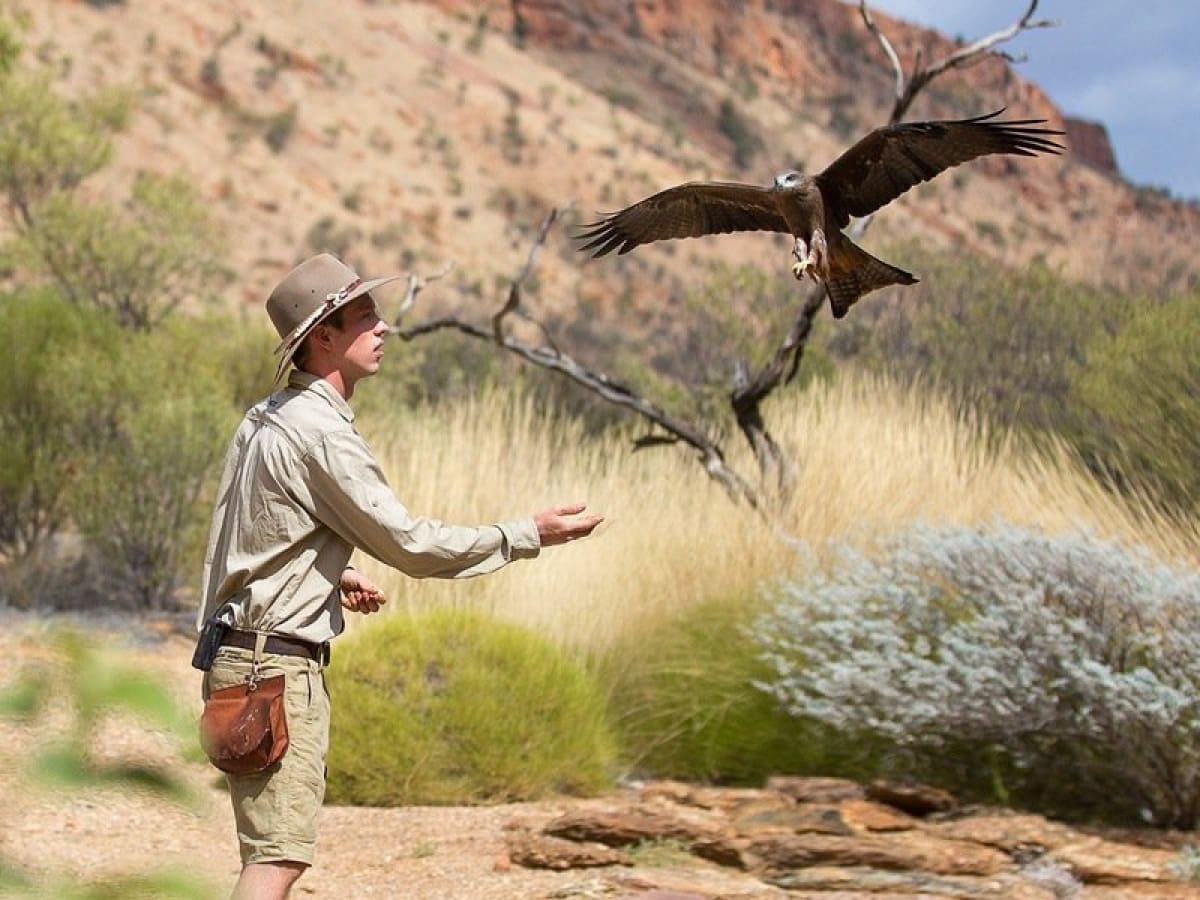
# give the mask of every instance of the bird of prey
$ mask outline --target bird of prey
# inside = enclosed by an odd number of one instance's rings
[[[1059,154],[1064,148],[1051,138],[1064,132],[1044,128],[1042,119],[994,121],[1003,110],[968,119],[900,123],[874,129],[814,177],[791,171],[778,175],[770,187],[724,182],[690,182],[666,189],[585,227],[578,239],[588,242],[578,248],[598,258],[614,250],[623,255],[639,245],[660,240],[755,230],[787,233],[794,237],[792,272],[800,280],[806,273],[825,286],[833,315],[840,319],[863,294],[891,284],[914,284],[916,277],[867,253],[842,232],[852,217],[862,217],[876,211],[918,183],[932,179],[946,169],[987,154],[1035,155],[1039,152]]]

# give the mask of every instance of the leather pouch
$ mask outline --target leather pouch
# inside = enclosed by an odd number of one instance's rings
[[[288,746],[288,733],[284,698],[285,676],[281,674],[263,679],[252,678],[244,683],[213,691],[205,702],[200,724],[200,739],[203,749],[214,766],[229,774],[241,775],[261,772],[284,757]]]

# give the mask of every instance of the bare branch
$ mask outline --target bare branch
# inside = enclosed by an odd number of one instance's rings
[[[926,81],[930,80],[948,69],[961,65],[973,57],[980,56],[991,50],[995,45],[1012,40],[1023,31],[1046,27],[1055,27],[1060,23],[1056,20],[1048,19],[1031,20],[1038,4],[1038,0],[1031,0],[1030,6],[1022,17],[1012,25],[984,37],[967,46],[962,48],[926,70]]]
[[[890,41],[877,26],[868,8],[865,0],[860,0],[860,13],[868,30],[874,35],[881,45],[893,69],[895,81],[894,94],[897,102],[904,94],[905,77],[899,57]]]
[[[522,286],[532,273],[538,255],[553,224],[573,206],[573,202],[560,207],[553,208],[544,219],[531,246],[524,266],[510,284],[506,302],[499,312],[492,317],[493,336],[496,343],[502,343],[502,324],[505,317],[510,314],[515,314],[538,327],[547,343],[557,352],[557,348],[554,344],[547,330],[540,321],[528,315],[520,308]]]
[[[408,277],[408,284],[405,296],[394,319],[393,331],[398,328],[405,315],[409,312],[415,303],[416,295],[431,282],[438,280],[446,276],[454,268],[454,262],[446,262],[440,270],[424,278],[410,273]]]
[[[684,443],[695,450],[706,472],[723,486],[734,500],[747,502],[752,508],[762,511],[760,500],[752,486],[728,465],[722,448],[699,429],[674,417],[627,386],[615,381],[605,374],[585,367],[556,347],[541,322],[520,309],[520,287],[530,275],[539,249],[544,243],[550,228],[562,212],[555,209],[547,216],[538,232],[524,266],[510,284],[503,307],[491,318],[491,328],[486,328],[452,315],[432,319],[408,328],[400,328],[401,316],[397,316],[389,332],[407,342],[440,330],[455,330],[467,336],[486,341],[516,355],[535,366],[557,372],[612,404],[631,410],[666,431],[670,438],[640,438],[634,448],[666,443]],[[546,339],[546,346],[535,346],[503,333],[503,318],[512,313],[536,325]],[[402,306],[403,311],[410,309],[418,292],[433,276],[423,280],[410,275],[408,293]]]
[[[763,476],[768,479],[773,473],[781,495],[786,496],[794,480],[793,467],[766,427],[761,411],[761,402],[782,383],[792,381],[797,373],[804,349],[814,321],[825,299],[825,291],[821,285],[814,285],[810,289],[792,326],[768,363],[752,378],[743,370],[739,371],[730,400],[739,428],[755,453]]]
[[[726,464],[724,451],[699,430],[676,419],[629,387],[618,382],[603,373],[588,369],[569,356],[549,347],[536,347],[504,334],[497,342],[494,331],[452,316],[444,316],[407,329],[393,329],[392,333],[406,341],[437,331],[451,329],[474,338],[491,342],[536,366],[559,373],[610,403],[633,411],[657,425],[673,436],[674,441],[638,439],[638,447],[655,443],[682,442],[696,450],[706,471],[725,488],[735,500],[744,500],[756,509],[760,508],[760,501],[754,489]]]
[[[874,22],[865,0],[860,0],[859,9],[866,26],[881,44],[892,66],[896,80],[894,104],[890,120],[893,124],[901,120],[917,95],[930,81],[952,68],[964,67],[977,62],[988,54],[1006,55],[992,49],[997,45],[1011,40],[1024,31],[1046,27],[1056,27],[1060,22],[1050,19],[1033,19],[1039,0],[1032,0],[1025,12],[1016,22],[957,50],[944,58],[928,66],[922,66],[919,51],[914,62],[913,71],[906,84],[899,59],[891,43]]]

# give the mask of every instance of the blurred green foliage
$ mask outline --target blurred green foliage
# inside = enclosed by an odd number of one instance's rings
[[[7,219],[7,237],[0,246],[0,274],[11,287],[0,295],[0,333],[9,349],[0,365],[0,419],[6,438],[0,456],[0,599],[26,606],[36,603],[83,605],[96,600],[123,605],[164,606],[180,582],[181,570],[197,571],[201,498],[232,425],[234,406],[267,389],[265,328],[238,329],[232,320],[166,320],[185,299],[201,298],[220,283],[220,236],[190,182],[184,177],[139,173],[123,197],[94,189],[86,182],[112,160],[112,136],[126,125],[132,112],[132,93],[116,87],[71,100],[59,96],[50,74],[19,65],[15,26],[0,21],[0,205]],[[56,538],[70,536],[70,553]]]
[[[11,25],[0,18],[0,79],[4,78],[10,74],[12,70],[22,46],[18,37]]]
[[[105,166],[112,159],[111,127],[121,119],[112,115],[112,95],[107,94],[93,102],[69,103],[55,95],[48,75],[27,73],[17,69],[0,79],[0,188],[10,209],[9,214],[19,227],[31,228],[39,205],[55,194],[73,190],[85,179]]]
[[[537,798],[558,793],[586,794],[607,788],[614,773],[615,743],[606,719],[604,695],[590,675],[561,649],[525,628],[465,611],[438,610],[415,616],[395,614],[371,620],[337,646],[329,673],[333,707],[327,800],[364,805],[387,805],[496,802]]]
[[[96,746],[96,732],[107,715],[120,712],[132,714],[147,726],[170,737],[180,758],[200,759],[193,717],[184,711],[162,681],[135,668],[118,664],[95,650],[84,635],[63,630],[54,637],[51,661],[24,670],[10,683],[0,687],[0,716],[30,729],[43,729],[52,709],[67,708],[65,724],[55,725],[53,739],[38,738],[33,754],[4,762],[26,785],[71,793],[111,789],[130,789],[193,809],[198,801],[191,788],[167,768],[130,760],[100,760],[91,748]],[[0,857],[0,892],[5,896],[69,898],[183,898],[187,900],[206,900],[214,895],[211,888],[192,875],[173,870],[136,874],[86,883],[61,875],[33,875]]]
[[[9,259],[31,262],[33,273],[43,277],[74,303],[110,311],[123,326],[145,330],[158,325],[186,299],[215,285],[221,272],[215,256],[219,236],[193,186],[181,176],[167,177],[143,173],[137,178],[127,199],[117,204],[91,198],[85,200],[66,192],[54,193],[34,207],[28,224],[18,228],[19,237],[5,249]]]

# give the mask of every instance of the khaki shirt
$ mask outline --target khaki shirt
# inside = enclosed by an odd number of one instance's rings
[[[351,407],[326,380],[293,370],[288,385],[247,412],[226,455],[208,539],[197,628],[218,611],[221,619],[236,628],[271,632],[316,642],[329,640],[345,628],[339,592],[340,579],[355,546],[412,577],[463,578],[491,572],[516,559],[536,556],[541,548],[533,519],[476,527],[452,526],[431,518],[413,516],[394,495],[372,453],[354,427]]]

